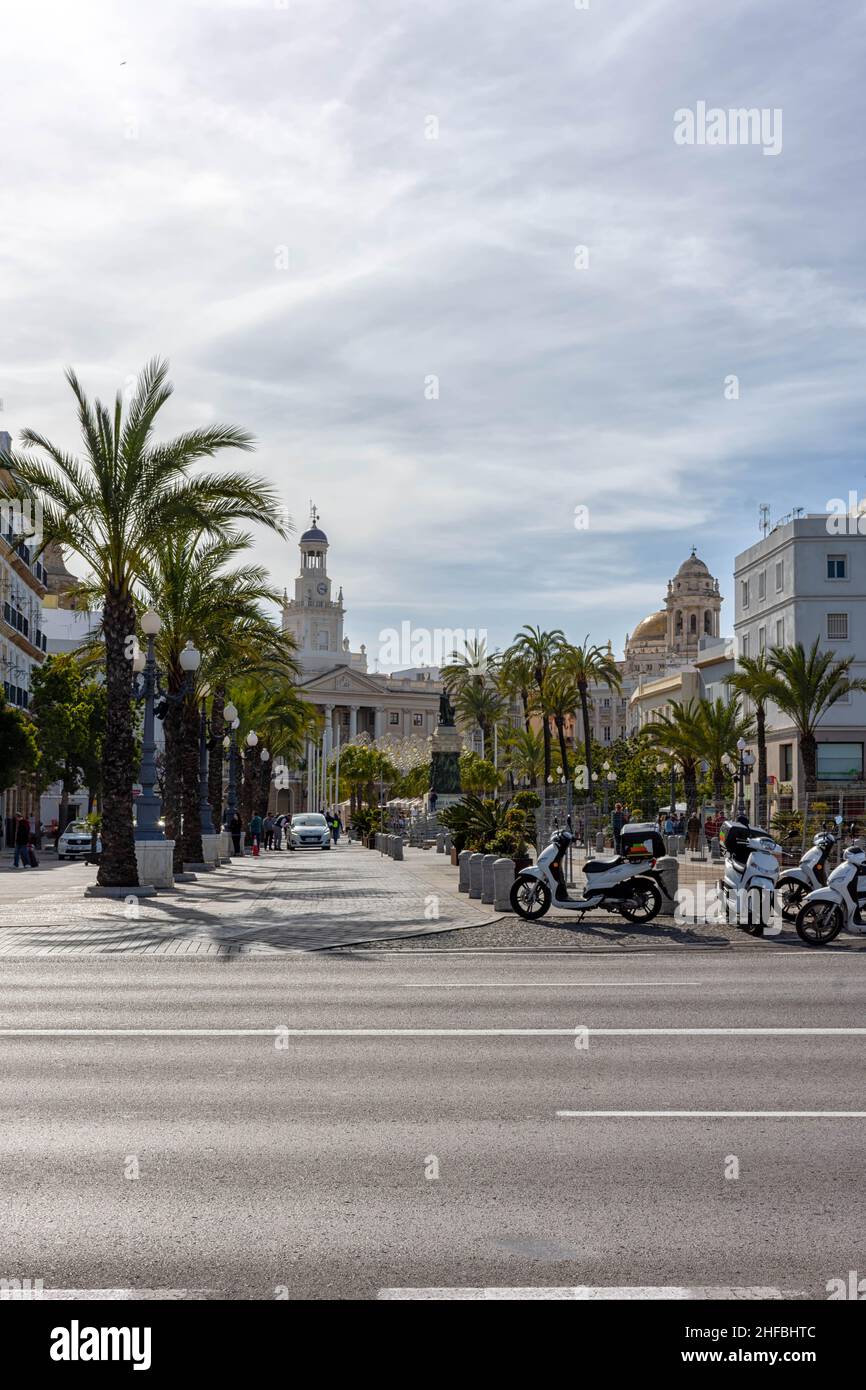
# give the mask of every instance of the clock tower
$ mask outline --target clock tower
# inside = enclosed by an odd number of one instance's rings
[[[319,525],[319,515],[315,506],[311,505],[310,527],[300,536],[300,571],[294,582],[294,598],[290,600],[284,593],[282,627],[294,636],[299,648],[299,663],[305,671],[324,670],[349,661],[349,652],[344,650],[343,629],[344,611],[341,588],[334,600],[327,570],[328,538]]]

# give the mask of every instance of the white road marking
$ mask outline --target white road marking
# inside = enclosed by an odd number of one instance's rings
[[[4,1292],[0,1297],[0,1301],[24,1301],[31,1302],[54,1301],[70,1301],[189,1300],[204,1300],[212,1294],[211,1289],[133,1288],[75,1289],[46,1288],[41,1290]]]
[[[671,979],[667,981],[592,981],[588,980],[566,981],[543,981],[491,982],[479,981],[431,982],[415,981],[393,982],[403,988],[430,989],[474,989],[491,988],[495,989],[558,988],[631,988],[700,986],[709,983],[716,983],[711,981]]]
[[[278,1026],[269,1028],[0,1028],[0,1036],[7,1037],[240,1037],[508,1037],[574,1037],[577,1028],[437,1028],[433,1027],[381,1028],[348,1027],[344,1028],[303,1028]],[[710,1027],[698,1028],[680,1027],[610,1028],[580,1027],[580,1033],[597,1037],[668,1036],[866,1036],[866,1027]]]
[[[761,1110],[748,1111],[743,1110],[560,1110],[555,1112],[558,1118],[640,1118],[763,1119],[816,1118],[820,1119],[839,1118],[866,1119],[866,1111],[821,1111],[797,1110],[783,1111]]]
[[[805,1291],[758,1286],[628,1286],[610,1287],[600,1286],[492,1287],[451,1287],[381,1288],[376,1298],[387,1301],[430,1300],[575,1300],[579,1301],[626,1300],[761,1300],[804,1299],[815,1296]]]

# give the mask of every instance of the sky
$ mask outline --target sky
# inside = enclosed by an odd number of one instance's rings
[[[525,623],[562,627],[572,640],[612,641],[616,653],[642,616],[662,605],[667,582],[694,545],[723,587],[722,632],[733,629],[732,557],[759,537],[758,509],[823,511],[831,498],[866,491],[863,94],[866,6],[861,0],[642,0],[264,0],[32,3],[5,11],[2,122],[0,429],[34,428],[73,449],[77,430],[63,368],[72,363],[91,392],[111,399],[154,354],[169,358],[176,394],[164,414],[164,434],[217,420],[247,427],[257,437],[256,455],[225,454],[225,466],[249,465],[276,486],[300,534],[314,499],[330,541],[330,572],[345,592],[347,635],[375,656],[387,628],[482,630],[500,647]],[[702,102],[709,111],[753,107],[777,122],[774,141],[683,143],[674,134]],[[280,594],[297,573],[297,548],[260,529],[254,546]]]

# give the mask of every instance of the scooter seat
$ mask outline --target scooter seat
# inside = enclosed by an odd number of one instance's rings
[[[586,874],[604,872],[625,862],[624,858],[620,854],[609,858],[597,858],[586,863],[583,867]]]

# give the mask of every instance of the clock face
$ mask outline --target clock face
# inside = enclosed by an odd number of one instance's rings
[[[319,582],[317,586],[317,591],[320,595],[324,595],[327,591],[327,586],[325,582]]]

